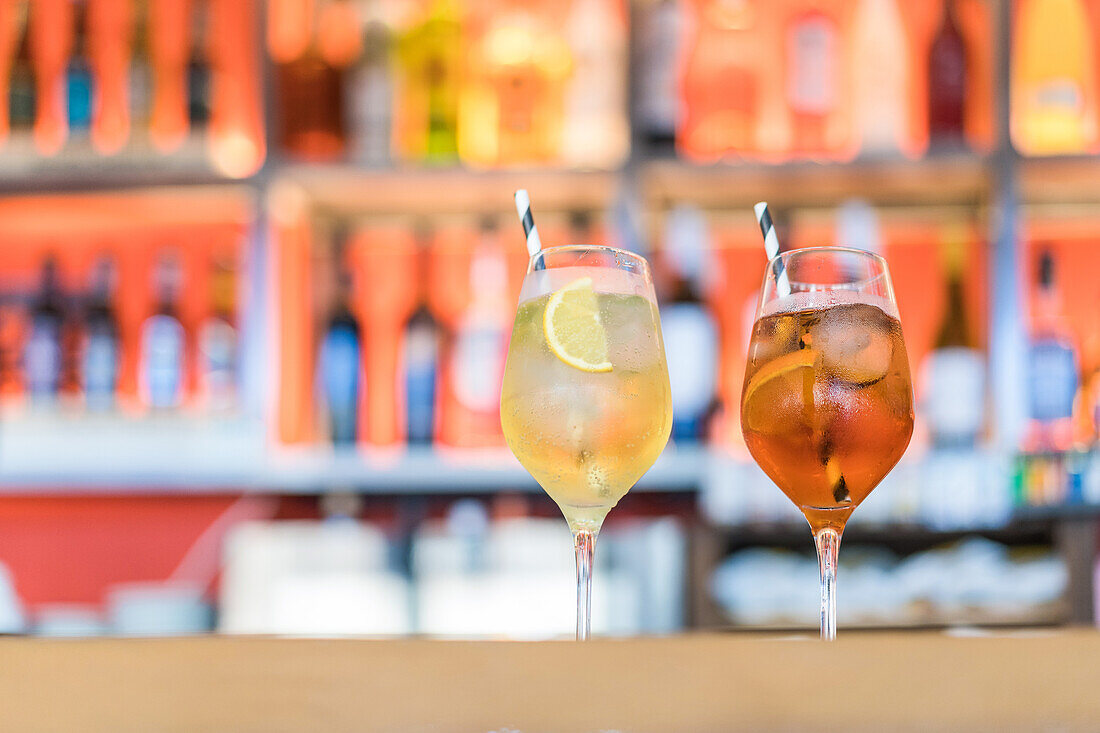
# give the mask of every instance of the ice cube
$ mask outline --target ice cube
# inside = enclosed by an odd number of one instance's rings
[[[873,384],[884,377],[891,364],[894,346],[890,320],[878,307],[862,304],[837,306],[821,311],[819,319],[802,338],[806,343],[821,351],[824,368],[834,377],[861,386]]]

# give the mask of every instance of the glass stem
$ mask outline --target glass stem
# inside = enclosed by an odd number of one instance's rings
[[[821,584],[821,639],[828,641],[834,640],[836,636],[836,599],[835,595],[838,553],[841,538],[840,534],[834,528],[823,528],[815,533],[814,537],[819,561]]]
[[[575,529],[573,533],[575,546],[577,570],[577,614],[576,637],[577,641],[587,641],[590,635],[591,619],[591,594],[594,548],[598,532],[582,529]]]

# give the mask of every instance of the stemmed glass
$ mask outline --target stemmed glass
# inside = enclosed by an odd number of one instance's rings
[[[768,262],[750,343],[741,406],[741,426],[748,449],[762,469],[806,516],[815,540],[821,572],[821,637],[830,641],[836,634],[835,590],[838,548],[845,525],[854,510],[898,461],[908,445],[913,427],[912,389],[908,362],[893,289],[885,259],[869,252],[836,247],[817,247],[789,251]]]
[[[507,444],[523,466],[558,504],[573,534],[577,561],[577,640],[589,638],[593,547],[607,513],[652,465],[666,445],[671,429],[671,397],[657,306],[648,262],[638,254],[602,246],[565,246],[543,249],[532,256],[522,288],[508,353],[501,396],[501,421]]]

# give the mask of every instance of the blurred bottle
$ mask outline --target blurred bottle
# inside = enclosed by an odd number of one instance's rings
[[[896,0],[859,0],[853,21],[851,63],[851,76],[853,87],[853,117],[860,153],[871,156],[896,154],[906,149],[909,120],[909,42]]]
[[[354,160],[367,165],[379,166],[388,163],[391,157],[392,124],[394,95],[393,70],[391,62],[393,41],[392,30],[380,15],[379,0],[370,0],[363,31],[363,52],[358,63],[349,75],[348,103],[349,127],[351,134],[351,153]]]
[[[358,320],[351,309],[353,285],[350,274],[340,266],[344,259],[337,256],[335,265],[340,268],[337,276],[338,288],[336,304],[328,319],[321,343],[318,361],[319,380],[323,398],[328,412],[330,437],[334,445],[354,445],[357,439],[357,420],[360,398],[362,334]]]
[[[17,401],[25,392],[25,375],[22,368],[26,337],[29,328],[25,310],[16,303],[0,303],[0,401]]]
[[[211,312],[199,330],[199,389],[201,402],[206,409],[213,412],[222,412],[232,409],[236,403],[238,336],[235,325],[236,289],[237,273],[231,262],[221,257],[214,262],[210,282],[210,294]]]
[[[427,243],[422,241],[420,247],[416,280],[418,284],[418,305],[406,324],[402,344],[404,371],[404,390],[407,440],[410,445],[427,445],[432,442],[435,434],[436,394],[441,334],[441,327],[432,313],[428,303],[430,284],[430,249]]]
[[[681,206],[669,213],[664,261],[669,282],[667,302],[661,303],[661,324],[667,358],[673,405],[672,439],[683,441],[705,440],[716,401],[718,354],[718,327],[712,314],[702,303],[699,280],[712,264],[707,228],[702,213],[695,209]]]
[[[28,31],[28,3],[18,3],[15,9],[16,15],[14,23],[13,39],[16,45],[9,78],[8,95],[8,112],[11,132],[27,132],[33,127],[36,107],[34,74],[30,52],[30,35]]]
[[[154,313],[143,322],[141,332],[139,387],[142,400],[149,407],[156,410],[176,408],[182,403],[183,395],[186,342],[185,330],[178,317],[178,301],[181,289],[181,269],[175,253],[162,253],[153,268],[153,288],[156,306]]]
[[[467,76],[461,89],[459,127],[459,153],[464,162],[484,166],[551,163],[558,160],[562,152],[565,111],[566,82],[573,67],[572,52],[561,31],[549,18],[547,4],[523,5],[512,0],[503,0],[486,21],[484,29],[473,42]],[[588,130],[586,134],[600,135],[599,130]]]
[[[134,30],[132,49],[128,72],[130,116],[135,133],[145,133],[149,123],[152,103],[152,72],[150,67],[149,28],[149,16],[148,7],[139,3],[134,6],[133,26]]]
[[[149,26],[147,36],[153,81],[149,128],[151,141],[159,152],[166,153],[176,150],[186,141],[189,131],[187,100],[187,69],[192,21],[189,11],[191,7],[189,0],[159,0],[148,5]]]
[[[791,150],[795,155],[819,157],[831,153],[836,147],[836,142],[830,139],[828,127],[839,106],[841,50],[839,24],[836,17],[817,5],[802,10],[791,17],[785,35],[787,61],[786,98],[792,120]]]
[[[627,35],[625,10],[622,0],[575,0],[566,21],[565,32],[573,62],[565,97],[564,124],[561,141],[561,157],[566,165],[582,168],[591,167],[609,169],[620,165],[629,154],[630,132],[627,117]]]
[[[119,337],[117,321],[112,302],[115,284],[115,269],[113,260],[105,256],[98,260],[93,267],[89,291],[81,369],[82,389],[87,407],[95,411],[108,409],[114,405],[115,400],[119,360]]]
[[[965,113],[969,65],[967,48],[958,24],[955,8],[955,0],[945,0],[941,24],[931,44],[928,59],[928,95],[927,108],[930,144],[932,148],[958,148],[965,145]]]
[[[62,331],[65,311],[59,287],[56,261],[51,257],[44,262],[41,272],[39,289],[30,311],[30,331],[24,348],[23,365],[28,393],[33,400],[49,403],[55,400],[59,391],[62,372]]]
[[[1025,0],[1020,4],[1016,18],[1011,89],[1011,130],[1013,143],[1021,153],[1037,155],[1076,153],[1084,152],[1096,141],[1097,111],[1095,84],[1095,56],[1086,9],[1080,0]]]
[[[634,11],[637,15],[637,35],[638,51],[636,55],[637,73],[636,117],[642,135],[650,146],[660,150],[672,150],[676,127],[681,115],[678,85],[678,73],[685,26],[684,11],[680,0],[657,0],[656,2],[637,4]]]
[[[499,417],[499,396],[511,323],[510,316],[513,305],[508,292],[507,267],[498,239],[496,222],[489,219],[482,222],[478,239],[471,256],[469,267],[469,286],[470,300],[457,319],[448,355],[448,383],[455,408],[441,431],[441,439],[447,444],[465,447],[481,447],[503,443]]]
[[[694,40],[690,43],[683,74],[681,89],[684,115],[677,133],[677,149],[687,157],[699,160],[714,160],[728,154],[743,154],[756,150],[756,129],[760,110],[758,69],[761,49],[757,16],[761,10],[751,0],[694,0],[688,5],[693,11]]]
[[[335,160],[342,156],[346,148],[347,135],[345,125],[344,68],[331,64],[321,53],[316,41],[309,43],[304,52],[291,60],[277,64],[277,81],[282,147],[291,155],[311,161]]]
[[[1064,316],[1062,301],[1055,276],[1055,258],[1051,249],[1045,248],[1040,253],[1038,262],[1037,287],[1034,304],[1033,329],[1028,358],[1028,381],[1031,423],[1028,448],[1034,450],[1067,450],[1072,440],[1072,415],[1078,384],[1078,359],[1072,334]]]
[[[433,162],[452,162],[458,151],[457,126],[463,52],[463,34],[461,10],[455,0],[433,0],[422,18],[413,23],[398,41],[397,93],[398,105],[395,109],[394,129],[396,150],[403,159]]]
[[[189,37],[190,45],[187,69],[187,106],[189,123],[192,131],[203,128],[209,121],[210,117],[211,83],[210,62],[206,52],[208,41],[207,35],[209,26],[207,15],[209,8],[205,2],[195,2],[191,7],[189,20],[191,27]]]
[[[74,2],[75,31],[74,40],[65,75],[65,89],[70,137],[80,139],[88,134],[91,125],[94,90],[94,82],[87,55],[88,41],[87,5],[85,1]]]
[[[942,245],[945,268],[945,304],[933,350],[926,358],[924,380],[926,392],[924,400],[925,416],[935,445],[942,447],[969,447],[975,445],[984,423],[985,383],[984,359],[970,328],[970,319],[966,309],[964,278],[966,253],[964,229],[949,225],[945,228]]]

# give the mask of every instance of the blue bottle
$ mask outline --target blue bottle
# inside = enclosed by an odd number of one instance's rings
[[[319,380],[323,398],[328,410],[330,434],[334,445],[354,445],[357,437],[357,410],[359,401],[362,336],[359,324],[349,306],[350,294],[349,278],[342,274],[340,278],[340,295],[337,305],[329,319],[321,344],[318,362]]]
[[[118,369],[118,347],[119,343],[117,323],[111,301],[114,278],[114,267],[112,261],[105,258],[97,261],[93,274],[86,323],[86,339],[81,361],[81,382],[86,404],[90,410],[106,410],[114,404]]]

